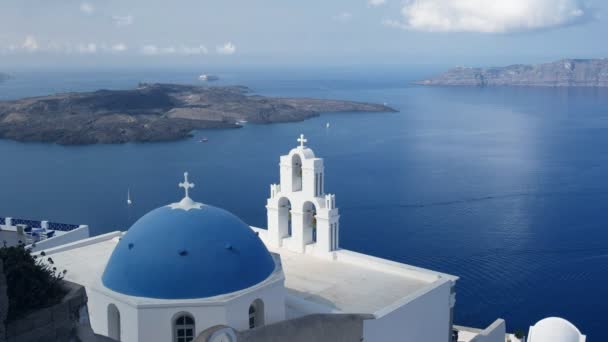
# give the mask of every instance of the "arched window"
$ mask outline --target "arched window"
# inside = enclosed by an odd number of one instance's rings
[[[108,325],[108,337],[109,337],[117,341],[121,341],[121,330],[120,313],[118,308],[113,304],[108,305],[107,313],[108,319],[107,317]]]
[[[316,208],[313,203],[308,201],[304,203],[303,208],[304,240],[305,244],[316,243],[317,241],[317,225]]]
[[[292,224],[291,205],[290,201],[284,197],[279,200],[279,233],[281,238],[290,237],[292,234]]]
[[[294,154],[292,158],[292,191],[301,191],[302,189],[302,172],[303,174],[302,165],[302,161],[299,155],[298,154]]]
[[[195,322],[192,316],[188,314],[181,314],[175,319],[173,323],[174,329],[174,342],[189,342],[194,340],[195,328]]]
[[[264,325],[264,302],[260,299],[256,299],[250,306],[248,311],[249,323],[249,328],[252,329]]]

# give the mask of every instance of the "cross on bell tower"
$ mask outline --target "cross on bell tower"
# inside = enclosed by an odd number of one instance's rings
[[[178,186],[185,189],[185,198],[189,198],[189,189],[194,188],[195,184],[188,181],[188,172],[185,172],[184,175],[184,182],[179,183]]]
[[[309,141],[303,136],[305,135],[301,134],[299,138],[297,140],[300,144],[300,148],[304,148],[304,144]]]

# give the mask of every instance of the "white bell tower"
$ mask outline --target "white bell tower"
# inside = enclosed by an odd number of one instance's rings
[[[307,141],[301,134],[298,140],[299,146],[293,149],[286,155],[280,157],[280,184],[271,184],[270,189],[270,197],[267,201],[268,229],[269,244],[274,247],[283,247],[296,252],[329,253],[339,248],[339,214],[335,204],[335,195],[325,194],[324,189],[325,182],[323,160],[322,158],[316,158],[313,151],[304,145]]]

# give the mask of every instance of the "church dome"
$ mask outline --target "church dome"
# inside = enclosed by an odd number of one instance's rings
[[[248,288],[265,280],[273,271],[275,267],[274,261],[264,244],[250,227],[234,215],[223,209],[194,202],[187,196],[180,202],[153,210],[139,219],[122,238],[111,255],[102,277],[103,284],[113,291],[132,296],[163,299],[185,299],[204,298],[233,292]]]
[[[563,318],[555,317],[549,317],[538,322],[533,326],[531,328],[529,332],[529,342],[583,342],[586,338],[573,324]]]

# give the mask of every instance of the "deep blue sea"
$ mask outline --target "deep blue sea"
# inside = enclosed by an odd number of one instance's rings
[[[572,321],[592,341],[608,341],[608,200],[608,89],[463,88],[429,88],[409,85],[411,81],[439,70],[387,67],[334,70],[214,70],[223,80],[217,84],[242,84],[261,95],[322,97],[386,103],[399,113],[333,113],[299,123],[247,126],[243,129],[198,131],[193,139],[169,143],[81,146],[76,147],[0,141],[0,215],[91,225],[94,234],[125,228],[149,210],[182,198],[177,184],[187,170],[197,187],[191,191],[195,199],[228,209],[253,226],[266,226],[265,203],[271,183],[278,181],[278,158],[295,146],[298,134],[305,133],[311,146],[326,162],[326,191],[336,194],[341,214],[341,247],[458,275],[456,324],[484,327],[498,317],[506,318],[508,330],[525,329],[546,316],[562,316]],[[15,79],[0,85],[0,100],[67,91],[132,88],[140,81],[195,83],[200,70],[148,71],[68,72],[18,72]],[[125,205],[128,187],[135,203],[131,210]],[[204,136],[210,139],[206,145],[196,142]]]

